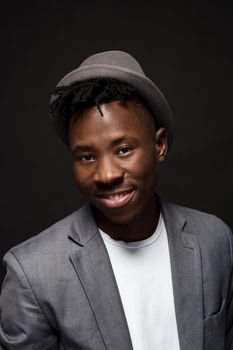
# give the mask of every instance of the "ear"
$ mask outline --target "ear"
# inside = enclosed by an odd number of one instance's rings
[[[166,128],[162,127],[158,129],[155,136],[156,140],[156,145],[155,143],[156,151],[156,155],[159,162],[163,162],[165,160],[168,149],[167,134]]]

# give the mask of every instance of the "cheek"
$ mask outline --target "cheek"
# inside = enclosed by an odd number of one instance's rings
[[[131,175],[135,178],[144,182],[145,182],[144,185],[146,185],[146,181],[155,181],[157,177],[158,169],[158,163],[153,153],[151,151],[150,153],[140,152],[131,159],[129,163],[127,168],[129,175]]]
[[[90,169],[80,167],[75,164],[73,166],[73,171],[76,184],[82,193],[84,191],[90,187],[90,182],[91,174]]]

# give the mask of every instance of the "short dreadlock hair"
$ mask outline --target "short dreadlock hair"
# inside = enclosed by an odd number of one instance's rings
[[[108,79],[98,78],[94,79],[76,82],[68,86],[61,86],[56,88],[52,93],[55,98],[50,107],[49,112],[54,116],[58,118],[62,118],[68,125],[71,118],[76,112],[80,113],[85,109],[94,106],[96,106],[102,115],[100,107],[101,104],[116,101],[127,101],[131,100],[141,107],[142,107],[147,124],[149,119],[150,128],[153,120],[153,128],[155,131],[155,121],[149,109],[137,92],[135,88],[115,79],[106,78]]]

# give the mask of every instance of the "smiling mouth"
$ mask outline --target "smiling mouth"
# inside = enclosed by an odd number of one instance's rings
[[[113,208],[117,208],[121,207],[125,205],[130,201],[133,196],[135,192],[136,191],[132,189],[130,190],[118,193],[112,194],[101,195],[97,196],[98,201],[103,205],[106,207]]]

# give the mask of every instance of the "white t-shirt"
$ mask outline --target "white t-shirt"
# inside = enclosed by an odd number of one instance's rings
[[[170,259],[166,228],[161,214],[156,230],[152,236],[142,241],[133,242],[125,243],[127,242],[113,240],[109,235],[100,230],[100,232],[106,246],[114,272],[128,325],[129,330],[134,350],[180,350],[175,312],[171,272]]]

